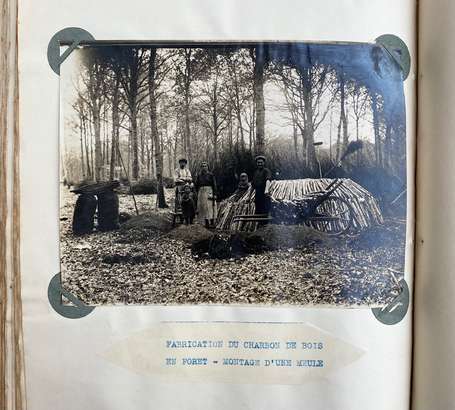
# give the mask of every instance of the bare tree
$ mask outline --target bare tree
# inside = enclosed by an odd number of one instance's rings
[[[177,93],[176,97],[182,100],[183,117],[184,119],[182,139],[183,139],[183,150],[186,154],[191,164],[193,157],[193,148],[191,132],[191,106],[193,99],[192,84],[203,75],[207,68],[207,59],[215,53],[207,50],[201,49],[184,48],[176,51],[173,59],[174,63],[173,65],[175,81],[175,86]]]
[[[110,158],[109,179],[113,181],[115,174],[115,167],[118,162],[119,148],[120,115],[119,113],[120,97],[120,85],[121,73],[120,66],[115,58],[110,60],[111,76],[111,94],[112,108],[111,112],[112,118],[111,149]]]
[[[253,87],[251,86],[252,74],[251,60],[248,56],[245,50],[240,50],[235,53],[230,53],[226,55],[226,59],[229,85],[226,89],[229,96],[231,105],[235,113],[237,124],[237,129],[238,137],[242,149],[245,149],[245,132],[243,114],[246,102],[253,98]]]
[[[220,138],[223,132],[229,126],[229,97],[226,91],[226,88],[221,78],[221,74],[223,67],[220,59],[219,62],[214,64],[211,71],[210,76],[201,86],[201,92],[198,101],[198,109],[201,114],[199,118],[209,132],[211,139],[212,150],[215,163],[218,161],[218,155]]]
[[[339,86],[340,100],[340,122],[342,126],[342,133],[343,137],[342,142],[343,152],[347,146],[349,141],[348,128],[348,118],[346,114],[346,82],[344,73],[340,72],[338,75]]]
[[[349,87],[349,93],[352,110],[352,115],[354,119],[355,123],[355,129],[356,141],[360,141],[359,128],[360,120],[365,117],[367,110],[368,94],[368,90],[364,87],[355,82],[351,81]],[[357,165],[358,167],[360,164],[360,151],[357,151],[356,155]]]
[[[78,115],[79,121],[77,125],[77,129],[79,129],[80,147],[80,158],[81,174],[81,178],[84,179],[89,175],[89,169],[86,168],[85,163],[86,143],[87,139],[86,138],[86,129],[85,125],[86,117],[86,112],[85,104],[83,98],[79,95],[80,91],[78,91],[78,95],[76,101],[71,106]]]
[[[325,66],[317,64],[309,66],[302,66],[294,67],[282,64],[276,64],[273,70],[273,74],[283,84],[287,107],[290,113],[294,125],[299,129],[302,139],[302,155],[304,164],[311,169],[315,169],[316,165],[316,155],[314,145],[314,137],[318,128],[325,119],[331,107],[335,97],[333,93],[330,93],[330,87],[335,80],[334,74]]]
[[[148,77],[145,71],[147,61],[146,54],[146,50],[142,48],[130,47],[121,47],[120,83],[122,87],[130,123],[130,129],[129,133],[130,137],[132,162],[131,160],[132,176],[133,179],[138,179],[139,175],[139,161],[138,138],[138,114],[142,104],[147,97],[147,81]]]
[[[163,178],[164,164],[162,144],[158,130],[157,109],[157,100],[160,94],[157,91],[170,69],[170,68],[166,63],[167,58],[164,54],[159,55],[156,48],[151,48],[150,53],[148,75],[148,89],[150,109],[151,136],[155,152],[155,158],[156,174],[158,182],[158,208],[167,208],[164,192]]]
[[[105,95],[106,87],[105,78],[107,71],[107,65],[103,58],[98,54],[96,49],[91,49],[84,56],[83,70],[81,74],[81,80],[85,87],[86,93],[79,93],[80,98],[82,98],[89,110],[90,122],[90,126],[93,125],[93,133],[95,146],[94,173],[95,180],[98,181],[101,179],[101,173],[103,164],[102,159],[101,130],[101,116],[103,107],[105,103]]]

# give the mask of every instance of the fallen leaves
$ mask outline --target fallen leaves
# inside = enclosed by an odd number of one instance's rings
[[[404,225],[398,226],[392,222],[372,233],[370,238],[366,233],[360,238],[351,239],[327,246],[319,240],[307,246],[290,246],[286,240],[284,250],[275,250],[243,257],[219,260],[193,257],[188,243],[179,235],[169,235],[154,229],[125,229],[76,237],[71,234],[72,210],[76,197],[65,190],[62,194],[62,216],[61,229],[61,254],[63,283],[65,288],[89,305],[110,304],[283,304],[301,305],[310,304],[323,304],[344,306],[385,304],[392,299],[397,290],[396,278],[404,269]],[[155,201],[153,196],[141,196],[137,198],[140,213],[163,212],[153,209]],[[120,211],[130,209],[132,200],[130,196],[120,195]],[[374,238],[383,238],[378,242],[374,242]]]

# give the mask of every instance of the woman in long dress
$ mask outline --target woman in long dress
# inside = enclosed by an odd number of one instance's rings
[[[202,162],[200,172],[196,178],[195,186],[197,193],[197,203],[198,221],[208,227],[212,227],[217,216],[217,207],[216,200],[217,190],[215,176],[209,171],[207,162]]]

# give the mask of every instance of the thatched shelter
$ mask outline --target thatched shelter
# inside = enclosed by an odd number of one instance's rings
[[[371,193],[358,184],[349,179],[342,179],[343,183],[332,195],[343,198],[351,205],[353,212],[353,227],[356,231],[383,223],[383,218],[377,202]],[[219,210],[217,224],[217,228],[222,230],[243,231],[252,231],[256,229],[256,222],[235,222],[234,217],[241,215],[245,215],[254,214],[255,210],[254,197],[254,191],[250,188],[242,192],[236,192],[222,203]],[[298,179],[294,180],[282,180],[272,181],[270,189],[271,200],[290,203],[303,199],[309,194],[316,191],[322,191],[334,180],[330,179]]]

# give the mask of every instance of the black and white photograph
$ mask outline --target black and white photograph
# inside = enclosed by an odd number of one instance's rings
[[[400,294],[405,264],[406,224],[406,116],[402,68],[384,46],[374,43],[242,42],[161,42],[146,43],[94,41],[80,44],[61,65],[60,77],[60,249],[62,287],[88,305],[154,304],[159,305],[273,305],[355,307],[384,307]]]

